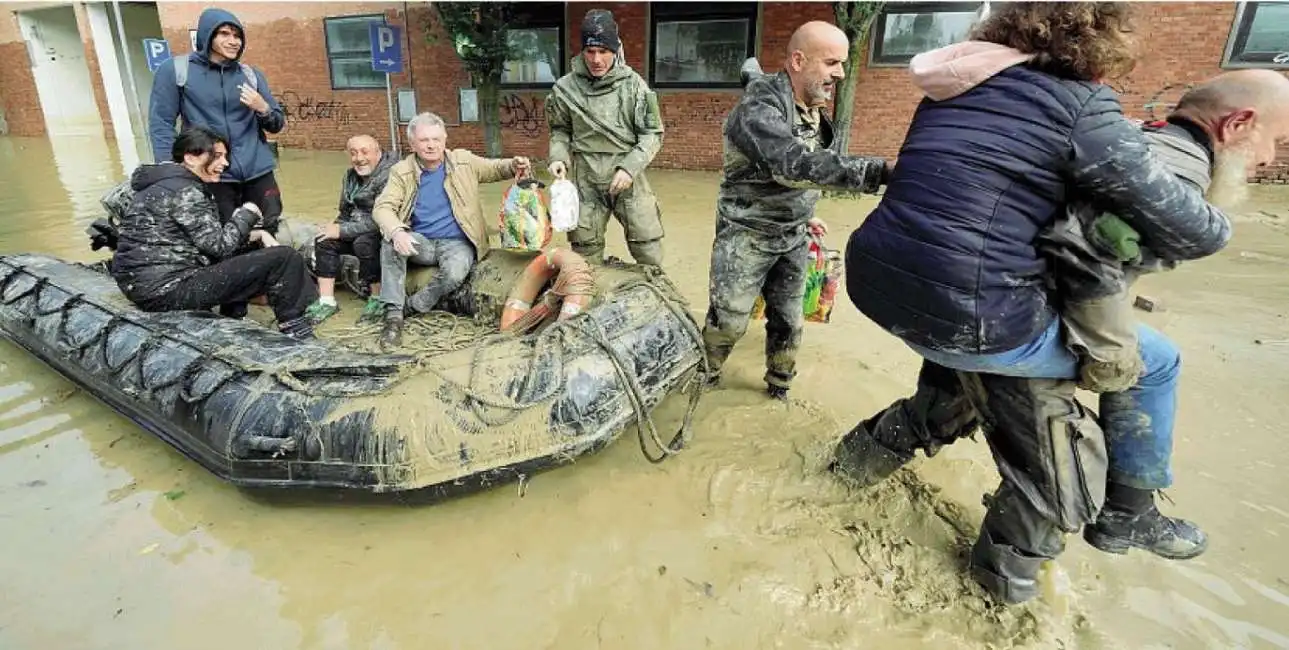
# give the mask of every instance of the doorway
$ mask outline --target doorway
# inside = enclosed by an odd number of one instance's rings
[[[67,6],[18,12],[20,31],[27,44],[35,83],[49,136],[80,135],[102,135],[103,124],[93,93],[90,74],[85,55],[85,47],[81,38],[73,7]]]

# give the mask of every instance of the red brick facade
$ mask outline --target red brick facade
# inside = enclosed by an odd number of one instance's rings
[[[405,72],[392,77],[393,86],[415,88],[418,110],[437,112],[449,125],[450,141],[456,146],[483,149],[481,124],[459,122],[459,89],[471,85],[451,46],[441,37],[428,40],[423,26],[430,22],[431,8],[394,2],[238,3],[229,6],[247,26],[246,61],[261,69],[288,116],[288,128],[276,137],[284,147],[341,149],[347,136],[364,131],[388,142],[388,111],[384,90],[332,90],[324,34],[324,17],[383,14],[389,23],[406,25],[403,47]],[[1139,4],[1142,15],[1140,35],[1146,56],[1131,75],[1115,83],[1129,116],[1147,118],[1163,115],[1189,84],[1217,74],[1236,8],[1236,3],[1172,2]],[[720,166],[722,120],[739,95],[736,90],[658,90],[666,131],[664,146],[654,164],[659,167],[713,169]],[[868,67],[860,67],[851,150],[893,157],[898,151],[912,111],[921,97],[902,67]],[[548,132],[542,107],[545,90],[505,90],[501,102],[503,148],[508,153],[544,157]],[[586,10],[597,7],[614,11],[629,66],[644,73],[649,36],[649,4],[569,2],[565,11],[566,56],[575,56],[579,49],[578,27]],[[831,20],[831,4],[822,2],[773,2],[760,5],[757,52],[764,69],[778,69],[790,34],[799,24],[813,19]],[[11,133],[34,134],[43,130],[27,66],[0,63],[0,88]],[[160,21],[174,52],[188,50],[188,30],[193,27],[205,3],[158,2]],[[1288,149],[1279,164],[1259,175],[1284,182],[1289,176]],[[109,126],[97,69],[95,95]],[[86,45],[92,69],[97,65],[91,46]],[[21,44],[0,44],[16,54]]]

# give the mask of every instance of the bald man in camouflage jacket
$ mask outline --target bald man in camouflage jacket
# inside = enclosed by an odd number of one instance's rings
[[[888,165],[882,158],[850,156],[841,152],[829,118],[821,111],[844,73],[842,67],[850,49],[847,37],[832,24],[811,21],[798,29],[791,39],[784,71],[764,76],[753,58],[744,64],[745,93],[725,120],[723,177],[718,198],[716,229],[710,268],[710,300],[703,335],[710,370],[709,385],[718,383],[721,369],[737,341],[745,334],[757,295],[765,297],[767,392],[774,398],[785,399],[795,372],[795,361],[804,323],[803,302],[810,232],[826,233],[826,226],[812,214],[822,188],[875,193],[886,177]]]

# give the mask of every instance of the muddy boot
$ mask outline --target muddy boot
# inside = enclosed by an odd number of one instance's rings
[[[839,441],[828,469],[853,486],[861,489],[870,487],[884,480],[913,459],[913,452],[898,453],[878,443],[869,432],[869,420],[858,424]]]
[[[278,327],[279,331],[291,338],[297,340],[309,340],[314,338],[313,327],[313,323],[306,314],[284,322],[279,323]]]
[[[788,388],[783,386],[767,385],[766,392],[771,399],[782,401],[788,401]]]
[[[379,344],[382,350],[387,352],[401,346],[404,322],[404,317],[401,309],[393,308],[387,308],[385,315],[384,326],[380,335]]]
[[[1126,554],[1130,548],[1139,548],[1166,559],[1183,560],[1199,556],[1207,549],[1207,535],[1194,523],[1181,519],[1168,517],[1159,512],[1153,501],[1153,491],[1131,488],[1110,482],[1108,487],[1106,504],[1095,523],[1084,528],[1084,539],[1092,546],[1104,552],[1116,554]]]
[[[970,568],[973,577],[991,596],[1006,604],[1018,604],[1034,599],[1040,592],[1038,578],[1043,562],[1056,558],[1064,549],[1064,533],[1055,523],[1045,518],[1019,490],[1005,482],[989,501],[989,506],[978,538],[971,551]]]

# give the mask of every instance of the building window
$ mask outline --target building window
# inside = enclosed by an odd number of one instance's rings
[[[507,36],[513,57],[505,65],[501,81],[502,87],[549,87],[564,73],[565,57],[565,8],[562,2],[514,3],[515,15],[512,20]]]
[[[365,15],[324,19],[324,33],[332,88],[336,90],[386,88],[386,74],[372,70],[369,24],[373,22],[385,23],[384,15]]]
[[[970,29],[987,8],[988,3],[946,2],[904,2],[898,3],[888,3],[878,17],[871,31],[870,66],[905,66],[915,55],[965,40]]]
[[[651,61],[649,81],[653,88],[739,88],[739,70],[744,60],[755,55],[757,3],[700,3],[656,2],[651,4]]]
[[[1244,2],[1239,4],[1227,45],[1223,65],[1230,68],[1266,68],[1289,69],[1289,2]]]

